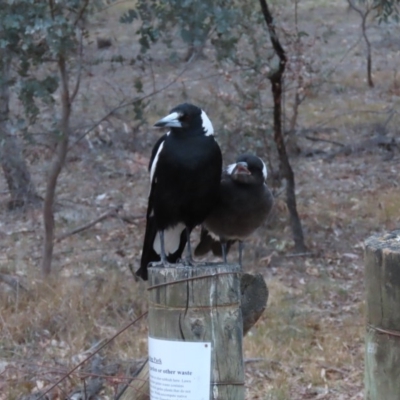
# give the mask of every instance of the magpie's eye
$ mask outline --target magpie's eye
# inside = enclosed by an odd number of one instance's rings
[[[185,114],[184,114],[178,119],[182,122],[188,122],[190,119],[189,115]]]

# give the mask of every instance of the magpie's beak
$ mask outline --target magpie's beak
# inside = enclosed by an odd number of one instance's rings
[[[157,127],[174,127],[181,128],[182,126],[181,121],[180,123],[179,119],[182,115],[176,112],[174,112],[159,120],[154,126]]]
[[[251,173],[248,168],[248,166],[246,162],[237,162],[235,166],[232,171],[232,175],[251,175]]]

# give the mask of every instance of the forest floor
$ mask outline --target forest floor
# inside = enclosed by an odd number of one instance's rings
[[[277,197],[271,218],[246,244],[244,262],[245,271],[264,274],[269,290],[269,299],[266,311],[244,340],[246,379],[246,399],[279,400],[321,399],[332,400],[363,399],[365,308],[363,268],[363,240],[376,233],[400,227],[399,148],[399,127],[400,81],[396,73],[400,62],[399,27],[369,22],[373,54],[374,88],[367,87],[364,45],[360,38],[359,15],[334,2],[305,1],[300,3],[299,18],[301,29],[308,32],[312,43],[305,51],[307,57],[314,57],[322,74],[330,66],[336,67],[323,84],[308,94],[299,109],[297,144],[300,151],[290,157],[295,174],[297,201],[308,251],[304,254],[293,253],[293,244],[283,190],[269,181]],[[57,188],[56,223],[58,236],[95,219],[107,210],[122,205],[120,212],[77,234],[70,235],[56,243],[51,280],[41,281],[40,266],[43,229],[41,210],[7,211],[7,184],[0,179],[0,273],[20,279],[23,287],[16,291],[8,284],[0,282],[0,400],[13,400],[48,388],[120,330],[147,311],[146,283],[135,281],[131,271],[138,268],[145,225],[145,215],[149,188],[147,166],[152,145],[161,133],[150,126],[173,106],[187,99],[204,107],[214,123],[226,163],[247,147],[267,159],[266,153],[246,136],[229,137],[218,122],[220,114],[228,121],[237,117],[236,111],[219,105],[227,86],[223,76],[211,60],[211,52],[205,48],[206,57],[188,65],[165,61],[166,50],[160,47],[143,88],[145,94],[173,82],[171,86],[154,96],[146,109],[148,124],[132,123],[133,109],[114,115],[104,121],[98,135],[107,133],[109,139],[100,144],[94,135],[72,146]],[[93,62],[84,69],[80,97],[74,110],[73,127],[86,127],[136,92],[131,65],[111,66]],[[147,320],[143,317],[101,350],[95,369],[105,379],[100,399],[113,399],[118,385],[124,382],[129,370],[147,356]],[[95,42],[85,45],[86,61],[132,53],[133,27],[117,23],[120,10],[110,9],[92,22],[91,35],[112,38],[113,46],[99,51]],[[26,156],[39,193],[44,194],[46,173],[51,161],[52,151],[39,145],[26,143]],[[89,362],[60,383],[53,393],[52,399],[62,399],[93,373],[93,363]],[[292,26],[293,11],[289,2],[279,17],[285,27]],[[42,118],[43,130],[51,117],[47,111]],[[391,139],[382,144],[382,137]],[[275,152],[272,144],[268,154]],[[231,259],[238,253],[233,249]]]

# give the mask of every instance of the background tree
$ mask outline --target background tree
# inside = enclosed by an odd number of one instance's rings
[[[273,48],[279,59],[279,63],[276,69],[271,72],[269,78],[271,83],[274,102],[274,138],[279,156],[281,170],[287,182],[286,189],[286,201],[289,210],[294,242],[296,250],[302,252],[306,250],[301,222],[297,210],[295,187],[295,179],[293,170],[290,164],[284,140],[282,129],[282,105],[283,77],[287,60],[285,52],[277,35],[272,15],[268,6],[267,0],[260,0],[260,4],[263,16],[269,31],[269,35]]]
[[[3,56],[0,61],[3,72],[1,91],[1,111],[4,119],[8,117],[9,86],[12,81],[10,75],[10,67],[13,60],[18,66],[18,91],[29,123],[34,123],[40,111],[37,100],[46,103],[55,103],[53,95],[58,88],[59,82],[60,101],[59,105],[60,115],[52,133],[55,150],[53,162],[48,172],[43,208],[44,234],[42,270],[45,275],[50,273],[53,250],[54,234],[54,205],[57,180],[66,160],[70,133],[70,118],[72,110],[72,104],[79,90],[80,78],[80,54],[87,15],[102,4],[97,2],[69,0],[61,3],[51,1],[39,3],[30,1],[2,2],[0,10],[0,16],[2,23],[2,39],[0,43]],[[1,130],[3,137],[7,138],[3,145],[3,152],[7,152],[2,163],[9,187],[14,195],[13,203],[20,204],[22,199],[37,197],[30,179],[29,173],[14,139],[5,133],[4,123]],[[47,67],[43,78],[38,78],[37,67],[49,62],[56,65],[56,69]],[[72,71],[75,79],[71,82]]]
[[[16,75],[20,78],[25,77],[28,66],[35,53],[28,55],[32,47],[32,42],[25,41],[25,32],[34,24],[34,16],[31,11],[25,13],[27,2],[22,1],[17,3],[1,2],[0,7],[0,160],[3,172],[7,183],[11,198],[9,208],[21,207],[30,204],[38,204],[40,199],[37,193],[26,163],[22,154],[22,148],[17,136],[15,126],[10,119],[9,109],[10,99],[10,87],[16,83]],[[12,66],[18,60],[19,62],[18,73],[13,75]],[[24,46],[20,46],[21,41],[25,42]]]

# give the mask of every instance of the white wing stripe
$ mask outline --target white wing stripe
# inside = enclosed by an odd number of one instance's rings
[[[160,145],[157,152],[151,165],[150,172],[150,182],[152,183],[157,164],[159,157],[164,145],[164,140]]]

